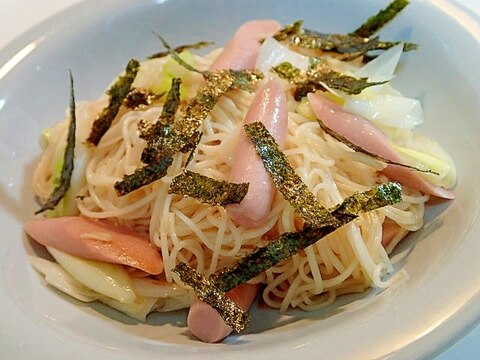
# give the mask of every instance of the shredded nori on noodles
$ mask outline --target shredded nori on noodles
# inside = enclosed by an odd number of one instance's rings
[[[232,70],[221,70],[212,72],[204,72],[205,82],[200,88],[194,98],[189,101],[180,116],[175,118],[175,120],[168,128],[168,133],[158,139],[158,148],[169,153],[176,153],[178,152],[189,153],[195,149],[202,135],[198,130],[204,119],[208,116],[220,97],[230,91],[236,89],[251,90],[253,86],[262,78],[261,74],[255,71],[247,70],[236,71]]]
[[[73,76],[70,70],[69,74],[70,84],[70,120],[68,129],[67,140],[59,182],[47,200],[35,214],[41,213],[47,210],[53,210],[65,195],[70,187],[71,178],[74,168],[74,157],[76,137],[76,111]]]
[[[398,183],[391,182],[376,186],[365,192],[358,192],[347,198],[328,213],[337,220],[337,224],[333,225],[328,222],[317,226],[306,225],[301,231],[285,233],[269,243],[264,247],[258,248],[241,259],[232,267],[218,271],[211,276],[211,280],[223,291],[228,291],[251,279],[277,264],[309,246],[356,218],[360,212],[368,212],[382,207],[400,202],[402,198],[401,187]]]
[[[207,71],[203,72],[194,69],[189,65],[183,62],[164,40],[159,36],[174,59],[178,61],[180,65],[186,66],[190,70],[199,72],[205,77],[205,81],[196,94],[186,105],[180,116],[175,116],[180,103],[180,97],[179,93],[180,79],[172,79],[172,85],[167,97],[160,119],[152,126],[148,126],[143,122],[139,123],[141,135],[147,142],[147,146],[143,152],[141,159],[147,166],[137,169],[133,174],[124,176],[123,180],[115,184],[115,189],[119,195],[124,195],[165,176],[168,168],[173,160],[173,155],[180,152],[188,154],[187,165],[191,158],[203,134],[197,129],[202,125],[203,120],[208,116],[220,97],[229,91],[237,89],[250,91],[264,75],[254,70],[220,70],[212,72]]]
[[[174,122],[180,103],[180,92],[181,78],[173,78],[171,82],[171,86],[166,99],[159,119],[153,124],[147,124],[142,121],[139,123],[140,137],[147,141],[147,147],[143,150],[141,158],[142,162],[149,164],[153,163],[163,156],[172,156],[174,153],[163,147],[162,139],[168,135]]]
[[[213,44],[213,42],[209,41],[199,41],[199,42],[192,44],[187,44],[178,46],[173,49],[169,48],[171,47],[166,47],[168,51],[159,52],[148,57],[148,59],[161,58],[171,54],[172,51],[178,54],[179,53],[183,52],[184,50],[193,49],[199,49],[203,47],[209,46]],[[155,34],[159,37],[163,40],[163,38],[157,34]]]
[[[359,152],[367,155],[375,159],[388,164],[400,166],[413,170],[421,172],[434,174],[439,175],[438,173],[431,170],[426,170],[420,169],[416,167],[401,163],[396,162],[385,158],[381,156],[374,153],[370,152],[355,144],[350,141],[340,134],[329,128],[320,120],[318,118],[317,121],[324,132],[331,136],[336,140],[342,143],[348,147],[356,152]]]
[[[320,62],[315,64],[305,71],[297,68],[288,62],[284,62],[274,67],[271,70],[282,78],[287,80],[296,87],[293,91],[295,100],[299,101],[310,92],[317,90],[326,90],[325,86],[342,91],[348,94],[358,94],[366,88],[384,83],[386,82],[368,82],[368,78],[357,78],[337,72],[332,69],[324,63]]]
[[[163,45],[167,50],[165,53],[171,56],[178,64],[182,66],[186,69],[190,71],[195,72],[202,74],[206,73],[197,69],[183,60],[179,55],[181,51],[177,51],[178,48],[172,49],[172,48],[169,44],[161,35],[154,32],[154,33],[162,43]],[[181,46],[179,50],[184,50]]]
[[[158,95],[154,93],[143,88],[135,88],[130,91],[122,101],[122,105],[130,109],[135,110],[142,109],[151,105],[155,101],[161,98],[163,94]]]
[[[118,195],[122,196],[162,178],[167,174],[168,167],[172,164],[174,152],[164,151],[158,144],[158,140],[167,135],[173,122],[180,103],[180,90],[181,79],[177,78],[173,78],[172,83],[159,118],[154,124],[148,124],[141,120],[139,124],[140,137],[147,141],[147,147],[142,151],[141,159],[146,165],[138,169],[132,174],[124,175],[122,181],[116,182],[114,186]]]
[[[338,225],[338,221],[322,206],[318,202],[315,196],[297,174],[269,132],[261,122],[255,122],[244,125],[245,132],[253,142],[256,151],[262,160],[266,169],[270,174],[277,189],[281,192],[283,196],[302,217],[308,224],[314,227],[325,226],[325,224],[332,226]]]
[[[368,20],[352,33],[363,38],[367,38],[371,36],[382,28],[386,24],[395,17],[404,8],[409,4],[409,0],[394,0],[384,9],[383,9],[376,14],[367,19]]]
[[[164,177],[167,173],[168,168],[172,163],[174,159],[170,156],[164,156],[158,160],[158,162],[146,165],[145,166],[135,170],[133,174],[124,175],[123,180],[115,183],[114,187],[118,195],[122,196],[140,188]]]
[[[274,38],[279,41],[288,41],[292,46],[312,50],[318,50],[337,53],[344,56],[340,59],[348,61],[363,55],[367,55],[368,52],[375,50],[386,50],[400,43],[399,41],[388,42],[382,41],[377,37],[370,38],[366,37],[362,37],[356,34],[326,34],[302,28],[303,21],[299,20],[292,24],[288,25],[275,34]],[[409,51],[417,49],[418,45],[410,43],[404,43],[403,51]]]
[[[107,92],[110,97],[108,106],[104,108],[94,121],[89,137],[87,138],[87,142],[97,146],[100,140],[110,127],[122,104],[124,99],[131,90],[131,85],[133,82],[140,67],[140,63],[136,59],[131,59],[127,65],[124,75],[120,76],[117,81],[113,84]]]
[[[185,170],[185,172],[175,177],[169,187],[169,193],[192,196],[196,198],[200,201],[207,204],[225,206],[229,204],[237,204],[241,202],[247,193],[249,184],[247,183],[229,183],[225,181],[219,181],[214,179],[191,171]]]

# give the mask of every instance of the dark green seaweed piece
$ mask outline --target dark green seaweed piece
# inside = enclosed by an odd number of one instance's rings
[[[324,207],[319,204],[315,196],[296,173],[272,136],[261,122],[256,122],[243,125],[246,132],[254,144],[256,151],[262,160],[266,169],[270,174],[277,189],[281,192],[283,196],[302,217],[307,223],[314,227],[318,227],[326,225],[337,226],[338,222]]]
[[[168,167],[172,164],[174,152],[165,151],[158,146],[159,139],[168,135],[169,128],[173,123],[176,113],[180,103],[180,89],[181,79],[177,78],[173,78],[172,83],[165,102],[159,119],[153,124],[148,124],[142,121],[139,124],[140,137],[147,141],[147,147],[142,151],[141,160],[147,165],[135,170],[134,174],[125,175],[121,181],[116,182],[114,186],[118,195],[121,196],[125,195],[152,182],[160,179],[167,174]]]
[[[199,300],[213,307],[219,314],[225,322],[228,325],[237,332],[241,332],[248,326],[250,319],[249,314],[245,312],[210,280],[204,277],[195,270],[182,262],[177,265],[172,271],[179,275],[183,283],[193,288]]]
[[[200,88],[194,98],[189,101],[180,116],[175,118],[175,120],[168,129],[168,134],[159,138],[158,147],[172,153],[180,152],[189,153],[195,149],[201,137],[201,133],[198,130],[204,119],[208,116],[220,97],[231,90],[238,89],[249,90],[264,76],[256,71],[246,70],[237,71],[231,70],[220,70],[212,72],[204,72],[205,82]]]
[[[162,140],[163,138],[168,136],[175,119],[175,114],[176,114],[180,104],[180,92],[181,78],[172,78],[171,86],[166,99],[159,119],[153,124],[147,124],[142,121],[139,123],[140,137],[147,141],[147,147],[143,150],[141,158],[142,162],[149,164],[156,162],[160,158],[164,156],[170,156],[175,153],[168,150],[170,149],[164,147]]]
[[[207,204],[225,206],[229,204],[237,204],[241,202],[247,193],[249,184],[247,183],[229,183],[225,181],[219,181],[214,179],[191,171],[185,170],[185,172],[175,177],[169,187],[169,193],[192,196],[196,198],[200,201]]]
[[[304,32],[303,25],[303,20],[298,20],[291,24],[288,24],[283,28],[273,35],[273,38],[277,40],[278,41],[283,41],[287,40],[292,41],[291,39],[295,36],[297,36],[303,33]]]
[[[110,88],[107,93],[110,97],[109,103],[97,117],[93,124],[91,132],[86,141],[96,146],[105,133],[110,127],[121,106],[124,99],[131,90],[131,85],[135,78],[140,66],[139,62],[132,58],[127,65],[124,75],[120,76],[116,82]]]
[[[327,127],[321,120],[317,119],[317,121],[322,129],[324,131],[331,136],[336,140],[342,143],[350,148],[356,152],[362,153],[372,157],[375,159],[388,164],[400,166],[408,168],[412,170],[439,175],[438,173],[431,170],[423,170],[416,167],[401,163],[396,162],[385,158],[381,156],[374,153],[370,152],[355,144],[350,141],[342,135]]]
[[[146,107],[150,106],[153,102],[161,98],[163,94],[158,95],[151,92],[145,89],[141,88],[135,88],[130,91],[123,100],[122,104],[126,107],[133,110],[137,110]]]
[[[326,34],[302,28],[303,21],[299,20],[292,24],[288,25],[273,36],[279,41],[287,41],[292,45],[299,48],[337,53],[343,55],[342,60],[348,61],[360,56],[365,55],[370,51],[377,50],[386,50],[400,43],[399,41],[388,42],[382,41],[377,37],[374,38],[362,37],[355,34]],[[418,45],[410,43],[405,43],[403,51],[408,51],[416,49]]]
[[[337,225],[333,225],[328,223],[320,224],[317,227],[308,225],[302,230],[297,232],[284,233],[274,240],[269,242],[265,247],[258,248],[241,259],[233,267],[221,270],[215,273],[211,276],[211,280],[223,291],[228,291],[247,281],[248,281],[275,265],[309,246],[356,218],[360,212],[365,212],[374,210],[384,206],[391,205],[401,201],[402,197],[400,184],[395,183],[387,183],[376,186],[365,192],[356,193],[351,196],[346,198],[341,204],[331,210],[330,215],[337,220]]]
[[[382,28],[386,24],[391,20],[405,7],[409,4],[409,0],[393,0],[387,7],[376,14],[372,16],[357,29],[353,33],[360,37],[367,38],[371,36]]]
[[[212,72],[208,71],[200,71],[182,60],[178,54],[161,35],[157,34],[156,35],[172,57],[179,64],[188,70],[202,74],[206,81],[198,91],[195,97],[189,101],[181,116],[168,128],[168,136],[164,136],[160,138],[157,147],[169,152],[174,153],[178,152],[189,153],[191,157],[202,135],[198,130],[203,121],[213,108],[220,97],[230,90],[239,89],[250,90],[264,75],[256,71],[244,70],[239,71],[229,70],[220,70]]]
[[[169,48],[171,47],[165,47],[168,49],[167,51],[159,52],[148,57],[148,59],[160,58],[169,55],[172,51],[178,54],[184,51],[184,50],[193,49],[199,49],[203,47],[209,46],[213,44],[213,42],[209,41],[199,41],[199,42],[192,44],[187,44],[178,46],[173,49]],[[156,34],[158,38],[158,36],[160,35]]]
[[[165,39],[160,35],[154,32],[154,33],[159,39],[167,50],[165,53],[169,55],[179,64],[188,70],[202,74],[206,73],[197,69],[192,66],[184,61],[179,55],[180,52],[177,51],[177,48],[173,49]]]
[[[334,71],[323,62],[320,62],[305,71],[294,67],[293,65],[287,62],[284,62],[274,67],[271,70],[284,79],[287,79],[291,84],[296,85],[294,92],[294,98],[298,101],[308,93],[317,90],[325,90],[325,85],[331,88],[343,91],[349,94],[358,94],[366,88],[384,83],[386,82],[368,82],[368,78],[357,78]]]
[[[124,175],[123,180],[115,183],[114,187],[118,195],[122,196],[140,188],[164,177],[167,173],[168,168],[172,163],[174,159],[170,156],[164,156],[155,163],[146,165],[145,166],[135,170],[134,174]]]
[[[64,196],[70,187],[71,178],[74,168],[74,157],[76,137],[75,135],[76,129],[76,113],[74,89],[73,77],[71,71],[69,72],[70,84],[70,119],[67,137],[67,142],[64,154],[62,168],[58,185],[54,189],[51,195],[47,200],[35,214],[41,213],[47,210],[53,210]]]
[[[376,186],[371,189],[364,192],[357,192],[343,200],[344,201],[330,210],[331,214],[337,218],[343,225],[357,217],[360,212],[369,212],[388,205],[392,205],[402,201],[402,189],[400,184],[396,182],[388,182]]]

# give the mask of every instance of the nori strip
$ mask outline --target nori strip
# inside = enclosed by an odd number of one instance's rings
[[[273,37],[279,41],[288,41],[291,45],[302,48],[333,52],[344,55],[343,60],[351,60],[359,56],[366,55],[368,51],[379,50],[386,50],[400,43],[399,41],[388,42],[382,41],[377,37],[371,38],[359,36],[355,34],[326,34],[307,29],[302,29],[303,21],[299,20],[294,23],[287,26],[275,34]],[[404,51],[416,50],[419,45],[410,43],[404,43]]]
[[[134,174],[124,175],[123,180],[115,183],[114,187],[118,195],[122,196],[140,188],[164,177],[167,173],[168,168],[172,163],[174,159],[170,156],[166,156],[159,159],[156,163],[145,165],[145,166],[135,170]]]
[[[171,82],[171,86],[166,99],[159,119],[153,124],[146,124],[142,121],[139,125],[140,135],[141,138],[147,141],[147,146],[143,151],[141,157],[142,162],[149,164],[156,162],[160,158],[164,156],[170,156],[174,154],[173,152],[169,152],[168,149],[163,149],[162,138],[168,135],[175,119],[175,115],[180,105],[180,92],[181,78],[173,78]]]
[[[74,168],[74,157],[76,137],[76,112],[73,77],[71,70],[69,73],[70,85],[70,119],[67,137],[67,142],[64,154],[64,157],[59,182],[48,199],[47,200],[35,214],[41,213],[47,210],[53,210],[64,196],[70,187],[71,178]]]
[[[271,267],[313,244],[325,236],[331,233],[340,227],[355,219],[360,212],[372,211],[381,207],[394,204],[402,200],[401,187],[398,183],[386,183],[374,187],[366,192],[358,192],[347,198],[340,204],[331,210],[329,214],[337,220],[337,225],[326,223],[316,226],[306,225],[303,230],[296,232],[285,233],[281,235],[276,239],[270,242],[264,247],[258,248],[241,259],[232,267],[218,271],[211,276],[211,280],[223,291],[228,291],[253,278]]]
[[[362,37],[367,38],[371,36],[379,30],[386,24],[396,16],[401,10],[409,4],[409,0],[393,0],[387,7],[371,17],[357,29],[352,33]]]
[[[165,47],[168,49],[167,51],[159,52],[148,57],[148,59],[160,58],[169,55],[172,51],[178,54],[179,53],[183,52],[184,50],[193,49],[199,49],[203,47],[209,46],[213,44],[213,42],[209,41],[199,41],[199,42],[192,44],[187,44],[178,46],[173,49],[169,48],[171,47]],[[160,35],[156,34],[158,38],[158,36]]]
[[[192,196],[196,198],[200,201],[207,204],[225,206],[229,204],[237,204],[241,202],[247,193],[249,184],[247,183],[229,183],[225,181],[219,181],[209,177],[187,170],[185,172],[175,177],[169,187],[169,193]]]
[[[219,314],[225,322],[228,325],[237,332],[243,331],[248,325],[250,321],[250,317],[248,313],[245,312],[210,280],[204,277],[195,270],[181,261],[172,271],[179,275],[183,283],[193,288],[199,300],[213,307]]]
[[[264,76],[256,71],[246,70],[237,71],[231,70],[220,70],[212,72],[204,72],[205,82],[200,88],[194,98],[189,101],[180,116],[176,118],[172,124],[168,126],[168,133],[158,139],[157,147],[168,153],[174,153],[178,152],[189,153],[195,149],[201,137],[201,133],[197,130],[201,125],[204,119],[208,116],[220,97],[229,91],[237,89],[251,90],[254,84]]]
[[[296,173],[286,157],[279,148],[274,139],[265,127],[261,122],[254,122],[244,125],[245,131],[254,144],[256,152],[262,160],[266,169],[270,174],[277,189],[281,192],[283,196],[302,217],[308,224],[314,227],[318,227],[327,225],[334,226],[338,225],[338,221],[322,206],[318,202],[315,196]]]
[[[350,148],[356,152],[362,153],[372,157],[377,160],[381,161],[388,164],[400,166],[408,168],[416,171],[438,175],[438,173],[431,170],[423,170],[416,167],[401,163],[396,162],[385,158],[381,156],[374,153],[370,152],[355,144],[350,141],[346,138],[340,134],[329,128],[318,118],[317,121],[324,132],[331,136],[336,140],[342,143]]]
[[[127,65],[125,71],[125,75],[119,77],[117,81],[111,86],[107,93],[110,97],[109,103],[96,118],[93,124],[90,135],[87,139],[88,142],[96,146],[105,133],[110,127],[121,106],[124,99],[131,90],[131,85],[133,82],[140,67],[140,63],[136,59],[131,59]]]
[[[177,48],[173,49],[172,48],[166,40],[160,35],[154,32],[154,33],[159,39],[167,50],[165,53],[169,55],[179,64],[185,68],[190,71],[195,72],[202,74],[206,73],[195,68],[189,64],[184,61],[179,55],[180,52],[177,51]],[[180,49],[182,49],[181,46]]]
[[[119,196],[125,195],[152,182],[160,179],[167,174],[168,167],[172,164],[174,152],[164,152],[157,144],[159,139],[168,134],[169,128],[173,122],[180,103],[180,90],[181,79],[177,78],[173,78],[172,83],[165,102],[159,119],[153,124],[147,124],[142,121],[139,124],[140,137],[147,141],[147,147],[142,151],[141,159],[146,165],[135,170],[134,174],[125,175],[121,181],[115,183],[114,188]]]
[[[295,100],[299,101],[310,92],[317,90],[326,90],[325,85],[331,88],[339,90],[349,94],[358,94],[366,88],[385,83],[385,81],[381,82],[368,82],[368,78],[357,78],[340,73],[335,71],[322,62],[317,63],[305,71],[296,68],[288,62],[284,62],[274,67],[271,70],[282,78],[287,80],[296,87],[293,91]]]
[[[179,64],[188,70],[202,74],[206,81],[201,87],[194,98],[189,101],[183,113],[168,129],[168,136],[164,136],[160,138],[157,147],[171,153],[181,152],[192,154],[196,147],[201,137],[201,133],[197,130],[213,108],[220,96],[231,90],[237,89],[252,90],[254,84],[256,84],[264,75],[256,71],[246,70],[234,71],[236,70],[201,71],[186,63],[161,35],[155,34],[159,39],[172,57]]]
[[[145,89],[141,88],[135,88],[130,91],[122,101],[122,105],[128,108],[133,110],[137,110],[151,105],[154,101],[160,99],[164,94],[157,95]]]

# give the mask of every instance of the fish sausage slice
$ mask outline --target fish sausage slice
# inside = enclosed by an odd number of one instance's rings
[[[274,185],[269,174],[265,169],[263,162],[256,152],[253,143],[242,130],[234,156],[229,181],[235,183],[248,182],[249,186],[247,194],[240,204],[232,204],[227,206],[227,212],[236,224],[248,227],[256,227],[264,223],[270,211],[275,191]],[[273,136],[280,147],[284,147],[288,122],[287,100],[284,92],[276,79],[271,79],[258,89],[244,120],[244,124],[260,121]]]
[[[319,94],[309,93],[308,99],[315,116],[319,119],[329,128],[343,136],[351,142],[370,152],[378,155],[395,162],[402,163],[403,159],[393,148],[390,144],[390,139],[379,129],[370,122],[360,116],[344,111],[341,107]],[[433,185],[419,175],[419,173],[408,168],[397,165],[387,165],[383,172],[389,179],[395,180],[403,184],[427,194],[446,199],[452,199],[456,197],[453,192],[438,186]]]
[[[66,253],[88,259],[111,263],[127,265],[155,275],[160,274],[163,270],[163,262],[159,253],[144,235],[134,230],[107,220],[97,220],[79,216],[48,218],[49,219],[39,218],[28,220],[24,223],[24,228],[28,235],[42,245],[55,248]]]
[[[225,69],[239,70],[250,69],[254,69],[256,61],[261,45],[260,41],[275,34],[281,27],[277,21],[271,20],[254,20],[246,23],[241,26],[211,65],[209,69],[210,71]]]
[[[209,305],[204,303],[197,299],[191,306],[188,314],[187,323],[192,334],[202,341],[210,343],[218,342],[222,340],[226,337],[233,331],[231,327],[226,324],[214,308]],[[259,288],[258,284],[254,285],[248,284],[243,284],[227,292],[227,296],[231,299],[244,311],[248,311],[256,296]]]

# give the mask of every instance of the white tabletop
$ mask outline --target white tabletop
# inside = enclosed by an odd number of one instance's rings
[[[2,29],[0,32],[0,49],[6,45],[31,27],[66,8],[83,0],[0,0],[0,5],[2,10],[0,13],[0,22]],[[473,359],[480,358],[480,326],[477,326],[462,339],[439,356],[436,360],[446,360]],[[451,1],[462,5],[474,11],[480,16],[480,0],[450,0]],[[441,2],[448,2],[449,0],[433,0]]]

